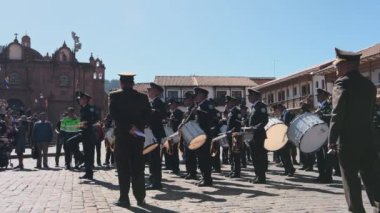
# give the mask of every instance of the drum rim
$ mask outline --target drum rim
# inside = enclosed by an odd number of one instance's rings
[[[268,151],[273,152],[280,150],[282,148],[288,143],[289,139],[288,134],[287,135],[289,128],[289,126],[284,123],[279,123],[275,124],[269,127],[277,126],[275,125],[280,125],[280,124],[286,127],[287,129],[285,133],[285,135],[288,139],[285,144],[284,142],[283,144],[279,149],[275,150],[271,150],[267,149],[265,145],[266,139],[264,140],[264,144],[263,144],[265,149]],[[269,128],[265,131],[267,132],[270,128]]]
[[[148,147],[143,148],[143,155],[145,155],[149,153],[155,149],[156,147],[157,149],[158,144],[157,143],[153,143],[147,146]],[[152,147],[152,146],[156,146],[153,148]],[[149,150],[150,151],[145,151],[145,150]],[[150,148],[151,148],[153,149],[149,149]]]
[[[203,146],[206,142],[207,140],[207,135],[203,134],[199,135],[194,138],[193,139],[193,140],[188,143],[188,148],[191,150],[196,150]],[[199,137],[204,137],[204,139],[202,143],[200,144],[202,145],[196,146],[191,146],[192,142],[193,141],[197,138]]]

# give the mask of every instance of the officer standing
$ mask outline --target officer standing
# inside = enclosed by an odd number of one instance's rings
[[[184,147],[185,157],[186,170],[187,174],[183,177],[186,179],[190,179],[197,180],[197,164],[196,151],[192,150],[190,150],[186,144],[185,145],[182,136],[181,139],[181,143]],[[182,125],[188,122],[188,121],[195,120],[195,103],[194,99],[195,95],[190,92],[186,92],[184,95],[184,105],[188,108],[183,117],[183,120],[181,124]]]
[[[179,126],[183,118],[184,113],[178,108],[179,106],[179,102],[172,100],[169,106],[170,110],[169,123],[170,127],[172,128],[174,132],[177,132]],[[165,158],[169,157],[168,158],[170,159],[169,162],[173,174],[179,175],[180,170],[179,167],[179,158],[178,147],[178,143],[172,146],[172,155],[165,154]]]
[[[150,107],[148,99],[146,95],[140,93],[133,89],[135,73],[123,73],[118,76],[120,76],[120,85],[121,89],[110,93],[110,101],[109,110],[111,118],[114,120],[115,126],[115,150],[114,150],[120,188],[120,198],[115,204],[119,206],[126,207],[130,206],[129,196],[130,182],[132,182],[133,193],[139,206],[144,205],[145,201],[144,158],[143,154],[144,138],[136,136],[136,132],[143,132],[148,122],[150,113]]]
[[[291,152],[292,146],[292,142],[288,140],[285,146],[278,150],[279,155],[284,167],[285,171],[284,175],[291,177],[294,175],[295,169],[292,162],[290,154]],[[278,104],[273,107],[274,108],[276,113],[280,115],[280,120],[284,122],[286,124],[285,125],[289,126],[291,121],[294,119],[295,115],[291,111],[287,110],[285,106],[281,104]]]
[[[148,95],[151,101],[150,103],[152,111],[150,117],[150,127],[152,131],[154,136],[160,144],[162,138],[166,137],[163,125],[163,120],[167,117],[166,107],[164,103],[160,97],[163,91],[162,87],[154,83],[150,83],[150,87],[148,89]],[[147,190],[158,190],[162,188],[161,180],[162,178],[161,157],[160,154],[160,146],[157,146],[154,150],[149,153],[149,165],[150,175],[149,179],[150,183],[146,187]]]
[[[330,183],[333,181],[332,176],[332,168],[331,163],[328,162],[328,154],[327,156],[328,149],[327,144],[326,142],[317,152],[316,150],[317,164],[319,175],[314,181],[314,182],[323,183]],[[328,91],[318,88],[317,91],[317,99],[319,103],[319,106],[315,113],[328,125],[330,124],[331,114],[332,107],[330,102],[328,100],[330,94]]]
[[[248,99],[252,106],[251,111],[248,117],[248,122],[249,126],[253,128],[254,134],[253,139],[250,144],[251,151],[253,164],[255,171],[256,176],[251,182],[259,184],[266,184],[266,172],[268,168],[268,160],[267,151],[264,147],[264,142],[266,138],[266,132],[264,127],[268,123],[268,119],[267,106],[261,102],[261,95],[260,91],[253,89],[248,89]]]
[[[330,125],[329,148],[337,151],[342,175],[342,180],[349,211],[354,212],[365,212],[363,205],[361,193],[362,188],[358,174],[360,171],[360,176],[365,186],[371,205],[375,207],[375,212],[380,212],[380,180],[375,171],[379,158],[376,154],[372,136],[373,132],[373,115],[376,98],[376,89],[372,82],[360,74],[359,69],[361,53],[344,51],[335,48],[337,58],[334,62],[337,72],[338,79],[335,82],[332,94],[332,101],[333,105],[332,114]]]
[[[226,103],[228,107],[229,111],[227,119],[227,136],[230,146],[231,171],[228,177],[233,178],[238,178],[240,177],[241,167],[240,155],[241,147],[237,147],[238,150],[239,148],[239,153],[238,151],[237,153],[233,146],[232,141],[232,136],[234,132],[240,132],[241,130],[241,115],[240,111],[238,107],[239,100],[235,98],[230,96],[226,96]]]
[[[96,138],[95,133],[93,126],[99,119],[94,106],[89,104],[91,96],[84,92],[80,92],[78,99],[79,99],[79,103],[81,107],[80,112],[80,118],[81,124],[82,133],[81,131],[82,137],[83,146],[85,165],[85,171],[86,171],[85,175],[80,178],[85,179],[93,179],[93,170],[94,156],[95,142]]]
[[[208,99],[207,101],[208,91],[203,88],[198,87],[194,89],[195,95],[195,102],[197,103],[196,114],[196,120],[201,128],[205,133],[207,137],[206,142],[197,150],[197,154],[199,161],[199,166],[202,173],[203,178],[198,184],[199,187],[208,186],[212,186],[213,183],[211,175],[211,155],[210,150],[212,135],[212,130],[214,123],[214,117],[213,112],[214,106]]]

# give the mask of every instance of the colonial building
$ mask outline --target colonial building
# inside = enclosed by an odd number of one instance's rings
[[[179,101],[183,99],[185,93],[194,89],[194,87],[203,87],[209,91],[209,98],[214,99],[219,106],[224,104],[224,100],[226,95],[238,98],[245,102],[249,102],[246,99],[247,89],[272,80],[275,78],[267,77],[260,78],[256,77],[238,77],[216,76],[156,76],[154,82],[160,85],[164,88],[164,92],[163,97],[166,101],[169,99],[175,99]]]
[[[333,84],[336,79],[336,70],[333,64],[334,59],[331,60],[309,68],[288,76],[271,81],[255,87],[255,88],[260,90],[263,94],[263,100],[269,105],[280,103],[284,104],[287,108],[298,108],[301,101],[307,101],[315,107],[319,106],[316,99],[316,90],[319,88],[325,89],[331,92],[332,90]],[[380,89],[380,44],[377,44],[368,48],[361,50],[362,55],[361,60],[360,71],[363,75],[372,80],[375,85]]]
[[[88,63],[80,62],[76,59],[75,54],[65,43],[60,47],[51,55],[47,54],[43,56],[31,46],[31,38],[25,34],[22,38],[20,43],[16,37],[13,42],[0,48],[0,77],[1,81],[0,90],[0,99],[7,99],[9,106],[17,110],[25,110],[30,109],[35,112],[47,111],[50,120],[57,121],[61,113],[69,106],[74,106],[78,108],[75,99],[75,91],[85,91],[93,96],[92,102],[102,114],[106,108],[107,97],[104,91],[104,81],[105,67],[103,63],[100,59],[96,59],[91,55]]]

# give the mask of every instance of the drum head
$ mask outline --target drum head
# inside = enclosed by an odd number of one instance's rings
[[[318,124],[309,129],[304,135],[301,140],[300,146],[300,150],[305,153],[309,153],[313,152],[317,150],[325,144],[327,140],[329,131],[329,126],[328,128],[327,124],[323,123],[324,124]]]
[[[143,155],[147,154],[154,150],[158,145],[157,143],[153,143],[153,144],[148,145],[150,146],[145,147],[143,151]]]
[[[192,140],[191,141],[188,146],[189,149],[191,150],[195,150],[199,148],[206,142],[207,136],[205,135],[200,135],[196,137]]]
[[[276,124],[271,127],[266,131],[267,137],[267,138],[264,143],[264,148],[269,151],[276,151],[280,149],[284,146],[285,146],[288,140],[286,133],[287,133],[288,127],[284,124]]]

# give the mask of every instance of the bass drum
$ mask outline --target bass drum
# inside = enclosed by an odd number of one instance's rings
[[[155,149],[159,144],[158,144],[156,139],[153,134],[152,130],[149,128],[145,128],[144,131],[145,139],[143,153],[144,155],[149,153]]]
[[[288,140],[287,134],[288,128],[285,124],[284,122],[277,118],[269,118],[267,125],[265,127],[267,138],[264,143],[264,148],[269,151],[276,151],[280,149],[285,146]]]
[[[323,121],[316,115],[311,113],[305,113],[296,117],[291,123],[287,134],[289,139],[297,146],[299,146],[300,150],[305,153],[310,153],[316,151],[326,143],[328,137],[329,129],[328,125]]]

